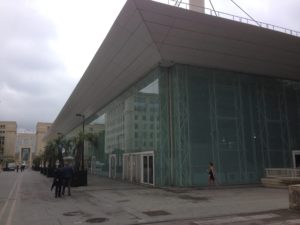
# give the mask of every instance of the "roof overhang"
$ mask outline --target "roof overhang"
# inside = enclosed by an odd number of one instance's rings
[[[83,76],[64,106],[52,126],[47,138],[53,138],[57,132],[66,134],[82,122],[75,114],[79,113],[83,114],[88,118],[104,107],[142,77],[153,68],[166,61],[242,72],[247,73],[299,80],[300,76],[300,38],[275,31],[199,13],[147,0],[128,0],[110,30],[107,36],[88,67]]]

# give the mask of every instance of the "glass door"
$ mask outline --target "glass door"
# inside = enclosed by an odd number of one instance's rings
[[[142,183],[147,184],[154,185],[154,160],[153,153],[148,153],[150,154],[143,154],[142,157],[143,167],[142,165],[143,172],[142,170],[143,178]]]
[[[112,178],[116,178],[116,154],[110,154],[109,157],[109,177]]]

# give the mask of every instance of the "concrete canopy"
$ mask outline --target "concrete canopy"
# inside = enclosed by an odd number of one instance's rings
[[[46,139],[52,139],[58,132],[66,134],[83,122],[77,117],[76,113],[84,114],[87,119],[103,108],[133,84],[144,76],[152,69],[165,62],[172,62],[255,74],[300,80],[300,38],[282,33],[262,28],[191,11],[147,0],[128,0],[96,54],[76,87],[57,117]]]

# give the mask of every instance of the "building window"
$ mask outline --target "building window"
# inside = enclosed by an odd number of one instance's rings
[[[134,116],[135,120],[138,120],[138,115],[136,115]]]
[[[5,137],[1,136],[0,139],[0,144],[3,145],[5,144]]]

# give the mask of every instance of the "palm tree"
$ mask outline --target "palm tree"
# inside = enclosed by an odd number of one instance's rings
[[[61,141],[62,149],[64,149],[64,152],[61,154],[64,156],[69,156],[71,155],[73,151],[72,150],[73,144],[72,139],[64,139]]]
[[[72,143],[71,146],[73,147],[72,152],[75,159],[75,170],[80,170],[80,166],[82,166],[82,161],[83,161],[82,157],[84,149],[84,141],[88,141],[92,145],[94,149],[97,149],[98,147],[98,135],[93,133],[91,133],[83,134],[83,132],[79,132],[78,135],[73,137],[70,141]],[[81,170],[84,170],[84,168],[81,168]]]
[[[56,160],[58,159],[58,153],[56,143],[55,141],[49,141],[45,147],[44,158],[44,167],[45,167],[47,162],[48,162],[48,166],[47,170],[48,170],[47,176],[53,176],[53,171],[55,167]]]
[[[80,166],[82,163],[82,153],[84,150],[84,146],[85,134],[84,136],[83,132],[79,132],[78,135],[71,138],[71,141],[73,149],[72,152],[75,159],[75,166],[74,166],[76,171],[79,171],[80,167]],[[83,171],[83,168],[82,169]]]

